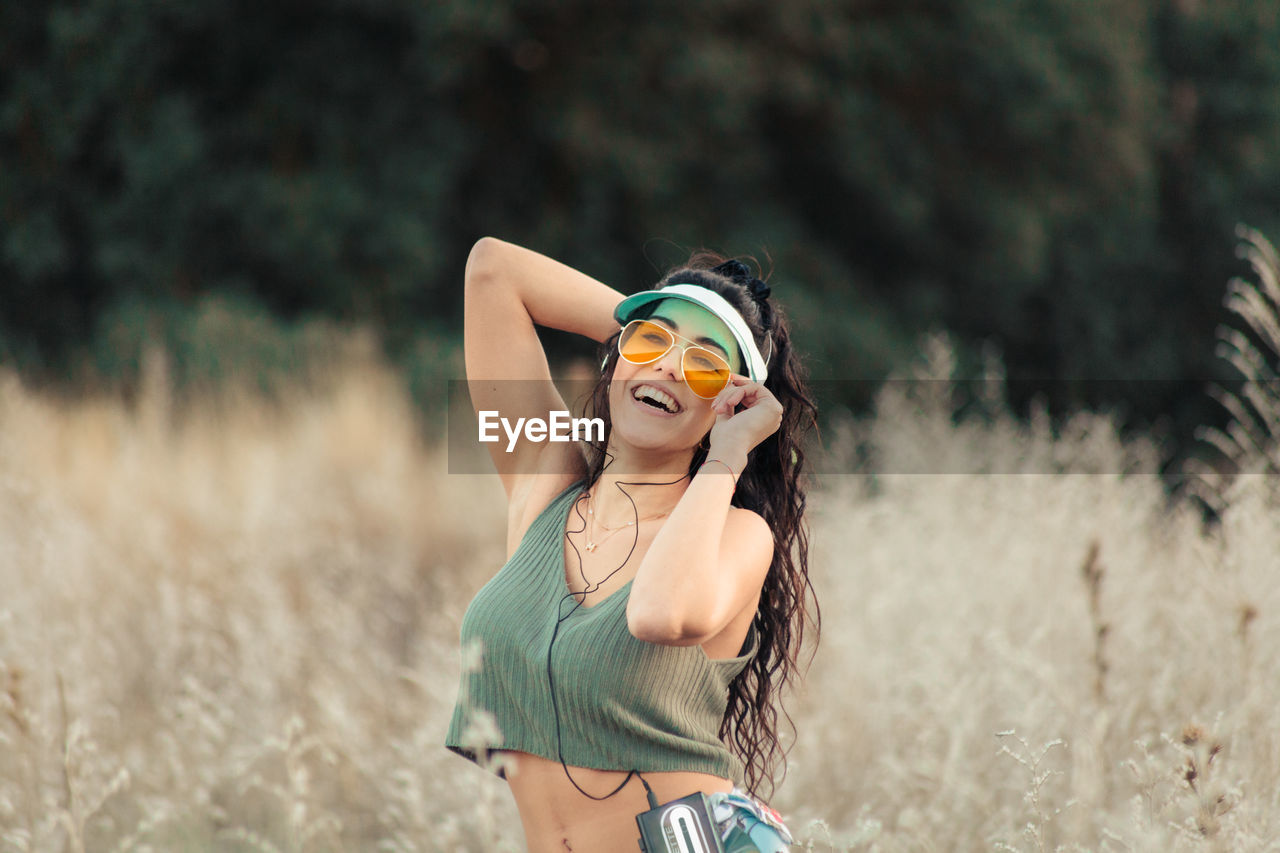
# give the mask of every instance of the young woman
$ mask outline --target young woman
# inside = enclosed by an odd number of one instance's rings
[[[511,786],[531,853],[637,851],[637,816],[658,804],[703,792],[726,851],[783,851],[792,839],[778,817],[751,794],[772,777],[779,757],[777,693],[793,674],[806,620],[807,562],[802,436],[816,415],[782,316],[768,299],[770,289],[739,262],[700,253],[649,290],[629,297],[548,257],[487,237],[470,252],[465,281],[465,361],[472,405],[513,422],[568,410],[552,382],[535,324],[576,333],[602,343],[602,368],[587,413],[605,421],[604,439],[589,444],[523,440],[508,453],[506,439],[489,446],[508,498],[507,564],[475,597],[462,623],[463,642],[480,646],[479,669],[466,673],[446,742],[449,748],[498,772]]]

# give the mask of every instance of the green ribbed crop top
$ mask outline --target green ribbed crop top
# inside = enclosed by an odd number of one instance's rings
[[[727,704],[729,684],[756,654],[758,641],[753,625],[739,657],[711,660],[700,645],[674,646],[648,643],[634,638],[625,621],[630,582],[591,607],[580,607],[572,597],[561,605],[566,615],[554,642],[551,662],[564,760],[570,765],[620,771],[690,771],[706,773],[743,783],[743,766],[717,736]],[[482,749],[523,751],[558,761],[556,727],[547,675],[547,658],[561,600],[570,593],[564,578],[565,530],[570,510],[583,485],[578,482],[555,498],[536,518],[503,568],[477,594],[462,619],[461,636],[464,649],[478,639],[481,651],[479,667],[464,675],[445,746],[476,762],[475,743],[467,743],[464,734],[481,712],[489,712],[499,731]]]

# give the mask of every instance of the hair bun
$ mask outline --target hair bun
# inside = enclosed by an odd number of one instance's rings
[[[740,284],[747,284],[753,277],[748,267],[736,258],[727,260],[713,268],[711,272],[728,277]]]
[[[751,270],[741,261],[735,258],[727,260],[713,268],[711,272],[728,277],[736,283],[747,288],[755,301],[762,302],[767,299],[771,291],[770,287],[761,280],[752,274]]]

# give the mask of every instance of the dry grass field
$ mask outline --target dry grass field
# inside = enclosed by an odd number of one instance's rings
[[[501,488],[494,477],[447,475],[444,454],[428,445],[397,379],[370,357],[352,357],[345,369],[276,403],[228,392],[180,406],[170,400],[160,360],[137,398],[54,399],[0,375],[0,851],[459,851],[522,850],[517,818],[503,783],[450,754],[441,745],[459,678],[458,624],[470,596],[502,562]],[[823,477],[812,496],[813,571],[825,621],[822,640],[803,686],[790,701],[797,733],[776,802],[812,850],[1280,851],[1280,522],[1273,475],[1247,475],[1219,491],[1221,524],[1207,530],[1188,502],[1170,502],[1153,475],[1149,448],[1120,442],[1107,418],[1082,413],[1056,434],[1038,420],[1022,426],[1007,416],[954,424],[943,381],[890,385],[873,418],[827,439],[835,451],[855,440],[874,448],[885,471],[917,464],[982,473]],[[922,376],[945,380],[950,370],[945,342],[931,341]]]

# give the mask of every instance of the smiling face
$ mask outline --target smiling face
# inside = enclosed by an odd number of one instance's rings
[[[710,400],[695,395],[684,380],[681,365],[684,348],[695,344],[716,353],[727,361],[735,373],[741,373],[743,369],[737,346],[727,324],[704,307],[683,299],[670,298],[656,302],[648,318],[678,335],[677,344],[655,362],[636,365],[621,358],[617,360],[609,395],[613,440],[620,440],[644,450],[678,450],[694,448],[715,423]]]

